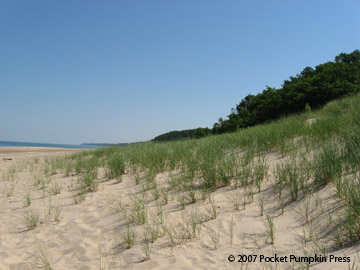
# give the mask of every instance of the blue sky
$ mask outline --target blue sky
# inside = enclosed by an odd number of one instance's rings
[[[299,1],[181,0],[119,0],[115,1],[71,0],[54,1],[26,0],[0,0],[0,140],[58,143],[106,142],[110,143],[148,140],[158,135],[169,131],[211,126],[220,117],[226,117],[230,112],[246,95],[259,93],[267,86],[280,87],[284,80],[300,72],[303,68],[334,60],[335,56],[342,52],[348,53],[360,48],[360,1],[303,0]]]

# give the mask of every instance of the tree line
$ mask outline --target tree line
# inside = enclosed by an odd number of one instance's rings
[[[281,88],[278,89],[268,86],[260,93],[256,95],[249,94],[236,105],[226,119],[221,118],[213,125],[212,129],[206,128],[199,128],[190,130],[174,131],[155,137],[152,141],[165,141],[189,138],[199,138],[213,134],[219,134],[230,132],[275,120],[288,115],[304,111],[305,107],[310,108],[318,108],[330,101],[347,95],[360,92],[360,50],[355,50],[351,53],[341,53],[332,61],[318,65],[314,68],[309,67],[305,67],[301,73],[291,77],[283,83]]]

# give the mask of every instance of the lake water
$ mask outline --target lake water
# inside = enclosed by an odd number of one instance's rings
[[[94,145],[81,145],[61,144],[56,144],[40,143],[36,143],[20,142],[0,141],[0,147],[46,147],[65,148],[75,148],[90,149],[97,148],[100,146]]]

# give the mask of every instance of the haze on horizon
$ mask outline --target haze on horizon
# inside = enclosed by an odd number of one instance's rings
[[[355,0],[343,1],[231,1],[206,0],[192,1],[141,0],[107,1],[45,1],[5,0],[0,2],[0,140],[51,143],[118,143],[150,140],[156,136],[169,131],[211,126],[221,117],[225,118],[230,112],[246,95],[259,93],[267,86],[280,87],[284,80],[299,73],[303,68],[334,60],[335,56],[342,52],[351,52],[360,47],[360,2]]]

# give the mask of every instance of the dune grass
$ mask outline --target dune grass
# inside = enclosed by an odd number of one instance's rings
[[[271,244],[274,245],[275,243],[275,231],[274,216],[269,213],[267,213],[264,222],[265,231]]]
[[[23,215],[24,222],[26,227],[30,230],[31,230],[35,229],[40,221],[40,214],[36,211],[38,210],[32,209],[28,209],[30,210],[25,211]]]
[[[359,243],[360,239],[360,191],[359,187],[360,151],[360,122],[357,118],[360,114],[360,96],[356,95],[331,102],[322,109],[290,116],[265,124],[241,130],[237,132],[198,139],[159,143],[151,142],[133,144],[127,147],[111,147],[78,153],[60,162],[46,162],[46,175],[62,171],[65,176],[76,174],[82,192],[75,195],[85,196],[87,192],[96,192],[99,184],[99,172],[103,169],[107,178],[122,182],[122,176],[126,173],[132,174],[143,195],[150,194],[156,204],[168,206],[170,199],[177,201],[180,206],[178,210],[186,212],[190,205],[204,204],[206,218],[201,222],[207,222],[220,216],[212,194],[222,188],[231,189],[228,198],[232,203],[235,210],[239,210],[241,205],[245,208],[254,201],[254,196],[259,199],[260,216],[265,214],[265,206],[263,194],[265,182],[273,176],[275,180],[272,186],[276,193],[275,197],[283,215],[287,204],[298,203],[313,192],[329,185],[335,187],[339,203],[344,210],[334,230],[341,236],[341,242]],[[108,203],[119,212],[126,212],[127,222],[139,226],[149,226],[148,203],[137,194],[130,199],[130,204],[127,208],[119,201],[109,198]],[[179,229],[164,225],[163,234],[167,236],[171,246],[177,244],[181,230],[185,232],[189,227],[185,225]],[[275,231],[273,213],[267,213],[264,222],[270,243],[275,244]],[[267,158],[270,154],[279,156],[279,161],[272,168]],[[147,227],[147,238],[150,243],[155,240],[150,230],[157,228]],[[161,185],[157,176],[161,173],[167,173],[167,179]],[[303,219],[305,224],[311,224],[310,217],[306,213]],[[216,236],[209,228],[208,233]]]
[[[36,254],[32,254],[33,256],[34,262],[32,266],[33,269],[40,269],[49,270],[53,269],[50,262],[48,253],[46,249],[42,248],[40,248],[40,251]]]

